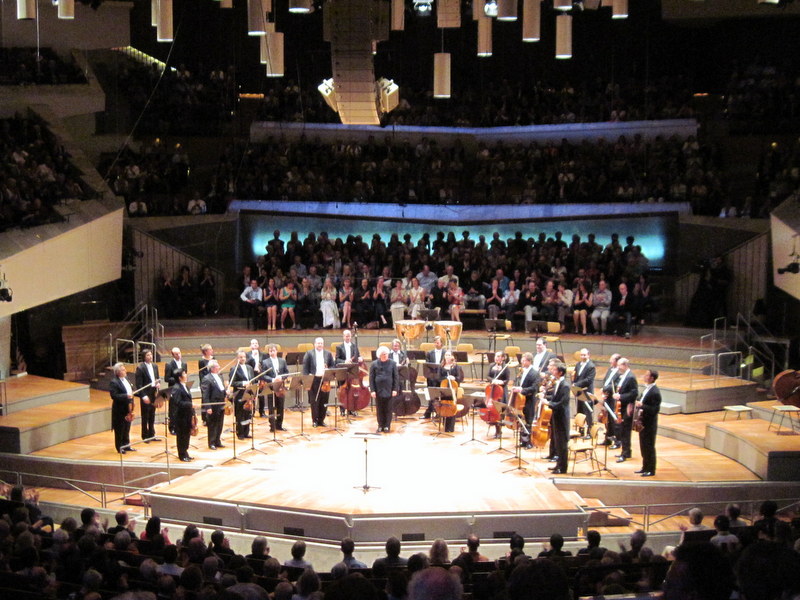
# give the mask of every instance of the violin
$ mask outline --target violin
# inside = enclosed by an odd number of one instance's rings
[[[194,413],[192,416],[190,434],[192,436],[197,436],[198,434],[198,428],[197,417]]]
[[[134,403],[130,401],[129,406],[129,410],[127,414],[125,416],[125,421],[129,422],[129,423],[133,421],[134,417]]]

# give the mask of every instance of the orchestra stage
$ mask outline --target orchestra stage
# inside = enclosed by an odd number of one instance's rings
[[[140,443],[138,422],[133,423],[131,439],[138,451],[120,456],[113,449],[108,393],[49,379],[55,395],[47,410],[35,406],[0,417],[0,443],[4,451],[18,453],[5,467],[31,472],[34,463],[44,476],[82,477],[127,486],[127,491],[138,492],[161,518],[331,542],[349,535],[360,541],[380,542],[390,533],[407,540],[460,539],[472,531],[487,539],[500,539],[515,531],[529,537],[546,537],[553,531],[576,532],[609,516],[604,505],[662,504],[797,496],[800,491],[800,435],[787,420],[779,430],[768,421],[774,401],[764,401],[750,382],[717,377],[718,386],[702,383],[720,409],[684,413],[673,404],[659,419],[657,476],[644,480],[634,472],[641,468],[637,434],[633,433],[633,460],[616,464],[615,452],[598,445],[594,461],[570,464],[570,474],[553,476],[541,449],[523,450],[517,460],[513,430],[505,428],[502,443],[474,410],[460,419],[453,437],[439,435],[437,422],[419,419],[423,411],[395,421],[390,434],[375,435],[376,417],[370,406],[353,419],[337,419],[331,406],[327,420],[328,428],[311,428],[308,411],[286,410],[285,431],[272,438],[268,420],[256,416],[253,440],[234,442],[230,429],[234,417],[226,417],[223,449],[209,450],[202,425],[189,450],[195,461],[186,464],[165,453],[165,442]],[[584,345],[593,350],[602,377],[602,355],[621,350],[630,356],[636,373],[658,364],[666,387],[693,391],[704,376],[694,373],[690,386],[681,361],[698,350],[686,340],[662,335],[630,340],[562,335],[556,348],[573,365],[572,353]],[[161,349],[181,344],[191,372],[200,345],[211,339],[219,361],[225,365],[238,347],[248,345],[253,333],[245,330],[211,330],[206,327],[163,340]],[[23,437],[27,427],[48,427],[61,432],[26,451],[13,449],[13,440]],[[754,407],[749,419],[732,417],[720,408],[729,403],[731,387],[744,395],[744,404]],[[269,335],[285,351],[320,334],[314,331]],[[390,332],[362,332],[360,344],[365,351],[390,338]],[[483,349],[489,343],[484,332],[465,332],[461,340]],[[476,350],[465,370],[469,380],[473,368],[478,379],[483,366]],[[525,351],[533,347],[532,336],[514,333],[514,341]],[[340,339],[340,332],[325,332],[326,346]],[[464,385],[468,395],[484,385],[477,381]],[[19,387],[27,379],[41,388],[42,382],[23,377],[14,382]],[[75,431],[75,421],[89,424],[83,431]],[[174,452],[174,437],[168,436],[169,449]],[[30,411],[40,411],[37,423]],[[161,409],[156,422],[164,422]],[[265,345],[263,332],[256,337]],[[296,401],[289,395],[287,407]]]

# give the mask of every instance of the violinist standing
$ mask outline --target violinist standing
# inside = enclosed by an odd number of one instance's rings
[[[262,375],[261,380],[268,384],[280,383],[289,372],[288,366],[285,359],[277,356],[278,350],[276,344],[270,344],[268,348],[269,356],[262,361],[261,369]],[[281,431],[287,431],[283,426],[285,403],[285,389],[283,394],[276,394],[273,389],[266,397],[271,432],[276,430]]]
[[[555,474],[563,474],[567,472],[568,461],[569,417],[569,402],[570,394],[569,385],[565,378],[566,367],[561,361],[552,361],[549,367],[550,374],[556,378],[553,390],[552,399],[544,401],[552,408],[551,429],[552,450],[558,457],[555,467],[549,469]]]
[[[533,367],[533,356],[531,352],[527,352],[522,355],[520,363],[521,370],[512,388],[511,392],[522,394],[525,398],[525,403],[523,411],[526,424],[529,430],[535,418],[536,408],[536,393],[539,391],[540,379],[539,371]],[[521,437],[521,445],[528,449],[532,448],[529,435]]]
[[[314,348],[306,352],[303,361],[303,375],[315,375],[308,393],[308,399],[311,406],[312,422],[313,427],[325,427],[326,408],[329,398],[330,390],[323,391],[323,376],[326,369],[333,368],[335,361],[332,353],[324,348],[324,340],[321,336],[314,340]]]

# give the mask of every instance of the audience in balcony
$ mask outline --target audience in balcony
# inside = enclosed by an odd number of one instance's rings
[[[0,85],[45,85],[86,84],[87,80],[74,60],[62,58],[50,48],[2,47],[0,51]]]

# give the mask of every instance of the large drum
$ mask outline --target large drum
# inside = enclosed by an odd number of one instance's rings
[[[434,321],[434,331],[436,335],[441,337],[445,345],[447,345],[449,331],[449,339],[453,347],[459,342],[463,326],[462,322],[456,321]]]
[[[395,324],[395,330],[398,338],[411,345],[415,345],[417,340],[423,336],[425,322],[417,320],[398,320]]]

